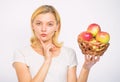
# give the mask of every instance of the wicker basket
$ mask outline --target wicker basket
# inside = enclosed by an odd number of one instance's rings
[[[78,39],[78,43],[81,50],[84,55],[90,54],[88,55],[102,56],[103,54],[107,49],[109,45],[109,43],[105,44],[101,43],[96,41],[97,42],[84,41],[80,39]]]

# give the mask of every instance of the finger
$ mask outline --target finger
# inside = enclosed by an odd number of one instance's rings
[[[92,55],[90,59],[91,61],[95,61],[95,55]]]
[[[91,62],[93,62],[93,64],[94,64],[99,61],[99,58],[101,57],[97,56],[93,56]]]
[[[89,61],[93,60],[94,55],[93,57],[93,55],[88,55],[88,59]]]
[[[92,56],[90,55],[85,55],[85,60],[87,61],[91,61],[92,60]]]
[[[97,63],[100,59],[100,56],[96,56],[95,60]]]
[[[45,47],[45,45],[40,36],[39,39],[39,40],[43,48]]]
[[[54,50],[55,47],[52,43],[47,45],[49,46],[47,47],[49,51],[50,49],[50,51]]]
[[[87,59],[87,55],[86,54],[84,58],[85,58],[86,61]]]
[[[51,44],[47,44],[43,49],[44,49],[44,55],[46,55],[50,54]]]
[[[85,61],[89,61],[89,56],[87,55],[85,55]]]
[[[50,50],[52,47],[51,43],[50,45],[49,43],[47,46],[46,44],[46,49]]]

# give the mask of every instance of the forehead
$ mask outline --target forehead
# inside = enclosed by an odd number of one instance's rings
[[[44,13],[37,15],[35,18],[35,20],[46,21],[55,21],[55,17],[53,13]]]

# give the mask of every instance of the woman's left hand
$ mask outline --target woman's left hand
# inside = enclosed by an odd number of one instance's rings
[[[85,61],[83,65],[84,68],[89,70],[95,63],[99,61],[100,57],[100,56],[89,55],[85,55]]]

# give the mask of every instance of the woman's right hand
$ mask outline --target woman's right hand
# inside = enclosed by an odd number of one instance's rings
[[[52,49],[54,46],[52,43],[46,44],[41,40],[40,40],[42,47],[43,53],[45,60],[51,60],[52,58],[52,52],[53,54]]]
[[[49,60],[50,59],[51,61],[52,57],[52,52],[53,44],[49,43],[51,44],[44,45],[43,48],[43,55],[45,56],[45,60]]]

